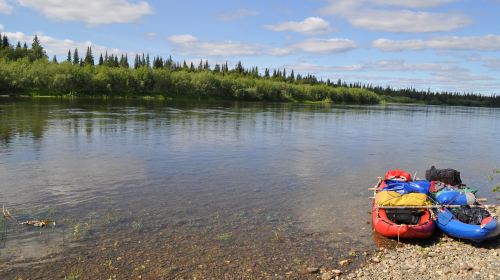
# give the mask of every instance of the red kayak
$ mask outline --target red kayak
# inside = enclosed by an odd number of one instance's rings
[[[435,225],[431,216],[431,212],[427,209],[381,209],[376,207],[375,200],[372,206],[372,220],[373,228],[379,233],[384,236],[392,238],[402,238],[406,239],[417,238],[427,238],[431,236],[434,230]],[[390,170],[385,176],[384,180],[399,180],[407,182],[411,182],[411,175],[405,171],[399,170]],[[376,187],[376,192],[383,190],[386,185],[382,179]]]

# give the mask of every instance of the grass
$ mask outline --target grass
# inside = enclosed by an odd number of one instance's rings
[[[2,215],[0,219],[0,240],[4,241],[5,240],[6,240],[8,228],[7,222],[7,218],[6,217]]]
[[[79,239],[79,224],[75,224],[74,227],[73,231],[74,239],[75,241]]]
[[[65,276],[64,279],[65,280],[79,280],[83,279],[82,277],[82,273],[80,269],[72,269],[69,275]]]
[[[230,240],[232,236],[232,232],[226,232],[228,233],[224,233],[217,236],[217,239],[220,241],[226,241]]]

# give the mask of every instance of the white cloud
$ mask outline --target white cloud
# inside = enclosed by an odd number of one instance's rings
[[[65,21],[81,21],[91,25],[96,25],[116,23],[123,23],[134,22],[144,16],[152,13],[152,10],[148,2],[143,1],[135,3],[130,2],[127,0],[101,0],[97,1],[79,0],[17,0],[23,6],[32,8],[50,19]]]
[[[472,36],[468,37],[450,36],[438,37],[427,40],[403,40],[379,39],[375,40],[372,44],[374,47],[384,51],[394,51],[417,50],[432,49],[455,50],[471,50],[492,51],[496,51],[500,50],[500,35],[493,35],[490,34],[482,36]]]
[[[169,37],[168,36],[168,40],[172,43],[177,44],[187,44],[194,43],[199,40],[195,37],[189,34],[183,34],[179,35],[173,35]]]
[[[6,0],[0,0],[0,13],[7,14],[13,13],[12,12],[14,8],[13,6],[9,4]]]
[[[490,70],[495,71],[500,71],[500,58],[492,57],[486,57],[482,59],[483,63],[482,65]]]
[[[279,32],[288,31],[300,33],[308,35],[312,35],[316,34],[325,33],[333,31],[328,22],[323,19],[319,17],[308,17],[302,21],[298,22],[291,21],[279,23],[274,25],[268,25],[264,26],[269,30]]]
[[[372,46],[378,49],[385,51],[393,51],[414,50],[420,50],[425,49],[425,44],[423,40],[403,40],[399,41],[388,39],[383,38],[373,41]]]
[[[380,60],[373,62],[367,63],[362,69],[368,70],[379,71],[402,72],[416,72],[421,71],[426,72],[431,71],[435,72],[460,71],[465,70],[459,67],[455,64],[451,63],[408,63],[401,59],[392,59],[388,60]]]
[[[409,63],[403,60],[397,59],[385,60],[371,61],[361,64],[333,65],[317,64],[305,62],[283,65],[287,69],[294,69],[296,73],[311,73],[324,80],[328,78],[335,80],[339,78],[347,82],[361,82],[367,84],[379,85],[384,86],[389,85],[394,88],[406,88],[411,87],[424,90],[430,88],[433,90],[442,90],[464,92],[477,92],[490,93],[496,91],[500,86],[500,81],[495,77],[479,73],[473,73],[470,69],[466,68],[460,67],[457,62],[437,62]],[[492,58],[485,58],[475,57],[476,60],[485,61]],[[489,60],[498,63],[500,59]]]
[[[403,1],[399,0],[375,0],[376,3],[380,4],[384,4],[409,8],[426,8],[438,6],[458,1],[456,0],[407,0]]]
[[[322,65],[305,62],[287,65],[285,67],[301,72],[315,73],[322,72],[353,72],[362,71],[406,72],[461,72],[466,71],[466,69],[460,68],[454,63],[408,63],[400,59],[392,59],[388,60],[381,60],[363,63],[364,64],[336,65],[332,66],[321,64]]]
[[[469,61],[476,62],[480,62],[482,66],[486,68],[491,71],[500,71],[500,58],[496,57],[487,56],[473,55],[465,58]]]
[[[4,26],[5,25],[0,24],[0,31],[3,31],[5,29]]]
[[[338,1],[331,1],[329,6],[325,7],[322,11],[326,14],[343,17],[349,21],[354,27],[365,28],[371,30],[395,32],[427,32],[450,31],[464,26],[472,22],[469,18],[462,14],[458,13],[442,13],[405,10],[383,9],[366,0],[340,0]],[[388,2],[396,2],[394,1],[385,1]]]
[[[201,41],[197,38],[188,34],[184,34],[180,35],[175,35],[168,37],[168,41],[172,44],[173,50],[177,53],[185,55],[204,56],[220,56],[224,57],[235,56],[247,56],[256,55],[260,53],[261,46],[256,45],[230,41],[216,42]]]
[[[356,71],[361,70],[362,66],[360,65],[354,65],[336,66],[320,65],[306,62],[302,62],[300,63],[292,64],[288,64],[281,67],[281,68],[292,69],[295,71],[303,73],[308,73],[331,72],[343,72]]]
[[[259,12],[257,11],[241,8],[235,11],[225,12],[221,13],[217,15],[217,19],[221,20],[222,21],[231,21],[240,19],[246,17],[259,15]]]
[[[310,39],[298,42],[288,47],[282,48],[276,48],[270,51],[271,55],[286,55],[297,52],[302,52],[316,54],[323,54],[336,53],[348,51],[356,48],[357,46],[355,42],[351,40],[347,39],[337,38],[331,39]]]
[[[332,53],[348,51],[357,47],[354,41],[347,39],[341,39],[335,38],[333,39],[315,39],[305,40],[295,44],[291,48],[296,49],[306,52],[311,53]]]
[[[148,32],[144,34],[146,35],[146,36],[151,39],[156,37],[158,35],[154,32]]]
[[[58,56],[59,60],[65,59],[69,49],[73,53],[74,49],[78,48],[80,56],[84,55],[86,50],[88,46],[91,46],[94,56],[98,57],[100,53],[105,53],[106,51],[110,54],[120,54],[123,52],[119,49],[115,48],[109,48],[105,46],[95,44],[90,41],[81,42],[77,42],[72,40],[66,39],[57,39],[50,36],[45,35],[42,33],[38,33],[37,35],[42,45],[45,49],[47,53],[50,57],[54,55]],[[12,45],[18,42],[26,42],[29,46],[33,40],[34,35],[27,35],[22,32],[5,32],[1,33],[7,36]],[[133,53],[129,53],[130,57]]]

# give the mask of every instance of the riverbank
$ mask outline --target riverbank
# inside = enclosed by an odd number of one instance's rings
[[[427,279],[500,279],[500,242],[499,238],[479,244],[463,241],[444,236],[430,244],[405,244],[401,243],[394,249],[380,248],[372,257],[368,259],[367,263],[351,273],[344,275],[344,279]],[[500,213],[500,209],[498,206],[496,209],[497,218]]]

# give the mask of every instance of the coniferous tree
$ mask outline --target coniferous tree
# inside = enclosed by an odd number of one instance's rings
[[[58,63],[56,55],[54,55],[52,61],[54,63]]]
[[[40,43],[40,42],[37,35],[35,35],[33,41],[31,50],[32,58],[31,56],[32,61],[44,58],[46,58],[46,55],[44,50]]]
[[[235,66],[235,70],[238,74],[242,74],[244,72],[244,68],[241,62],[242,61],[238,61],[237,65]]]
[[[98,65],[102,65],[101,66],[104,64],[104,60],[101,52],[99,59]]]
[[[137,53],[134,60],[134,69],[137,69],[139,66],[139,57]]]
[[[75,65],[79,65],[80,61],[80,59],[78,54],[78,50],[76,47],[73,53],[73,64]]]
[[[72,61],[71,51],[69,49],[68,51],[67,58],[67,62],[71,63]]]
[[[22,48],[20,43],[18,40],[16,47],[14,51],[14,60],[15,60],[19,59],[23,57]]]
[[[5,48],[9,48],[10,44],[7,36],[5,35],[3,35],[2,42],[2,47]]]
[[[88,46],[87,49],[85,57],[84,62],[85,65],[89,65],[93,66],[94,64],[94,58],[92,52],[92,50],[90,46]]]

